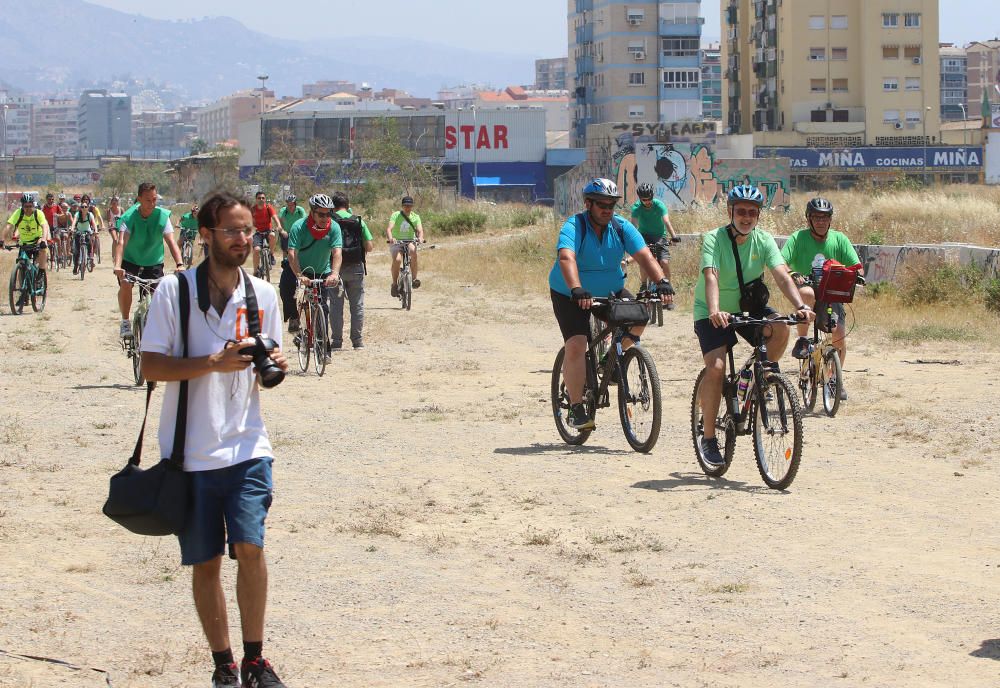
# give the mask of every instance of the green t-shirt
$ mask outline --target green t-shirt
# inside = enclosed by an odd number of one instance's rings
[[[197,216],[193,215],[190,211],[183,215],[180,220],[180,225],[182,232],[185,236],[191,236],[197,234],[199,227]]]
[[[289,212],[286,205],[280,209],[278,213],[279,221],[283,230],[288,232],[295,223],[302,219],[306,218],[308,214],[306,210],[301,206],[296,205],[294,211]]]
[[[44,236],[44,230],[47,225],[44,212],[36,208],[34,214],[26,216],[22,219],[22,211],[19,207],[8,218],[7,223],[15,227],[18,234],[20,245],[30,244],[38,241]]]
[[[820,265],[825,259],[833,259],[847,266],[857,265],[861,262],[856,251],[848,238],[842,233],[831,229],[824,242],[818,242],[807,227],[793,233],[786,242],[781,251],[783,258],[791,270],[808,276],[812,269],[813,264],[817,257],[821,257]]]
[[[739,313],[740,292],[735,260],[728,232],[728,226],[724,226],[703,235],[702,252],[694,305],[694,320],[701,320],[709,317],[707,302],[704,270],[709,267],[716,268],[718,275],[720,312]],[[755,229],[744,244],[737,246],[745,284],[763,275],[765,267],[772,269],[785,263],[772,235],[762,229]]]
[[[648,240],[665,237],[666,229],[662,218],[669,213],[667,207],[661,200],[653,198],[651,207],[647,208],[643,205],[641,200],[637,200],[631,209],[631,217],[640,233]]]
[[[128,242],[125,247],[123,255],[123,260],[142,267],[147,267],[163,264],[165,255],[163,238],[165,234],[173,232],[169,221],[170,213],[167,209],[160,207],[155,207],[148,218],[142,218],[140,210],[140,204],[135,204],[123,216],[119,226],[129,233]]]
[[[307,225],[309,218],[303,218],[295,223],[289,231],[289,248],[296,250],[300,269],[308,275],[310,272],[318,278],[331,272],[331,250],[342,247],[342,237],[340,229],[336,222],[331,222],[331,230],[322,239],[314,239]]]
[[[389,221],[392,226],[391,235],[398,240],[411,240],[415,238],[415,226],[421,226],[421,221],[420,216],[415,212],[410,212],[409,215],[410,222],[407,222],[401,211],[395,211],[391,216]]]
[[[367,225],[362,218],[361,222],[362,230],[362,238],[366,241],[372,241],[373,238]],[[347,210],[341,209],[335,211],[336,217],[345,218],[353,217],[353,213],[348,208]],[[415,223],[418,220],[414,219]]]

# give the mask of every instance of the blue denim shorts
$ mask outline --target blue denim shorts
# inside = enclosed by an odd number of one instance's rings
[[[224,553],[227,537],[230,547],[236,543],[247,543],[264,547],[264,524],[272,499],[272,458],[259,458],[216,470],[191,472],[191,505],[186,528],[178,537],[181,549],[182,565],[192,565],[206,562]]]

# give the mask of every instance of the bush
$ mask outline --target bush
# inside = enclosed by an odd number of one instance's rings
[[[865,294],[869,297],[875,299],[883,297],[889,297],[896,296],[898,292],[897,287],[892,283],[888,281],[869,283],[865,288]]]
[[[431,213],[427,219],[428,229],[438,235],[454,235],[479,232],[483,230],[487,221],[487,214],[472,210],[459,210],[448,213]]]
[[[958,269],[939,260],[934,261],[916,261],[905,266],[899,286],[900,297],[905,304],[912,305],[941,303],[964,299],[965,294]]]
[[[985,280],[983,289],[984,299],[984,304],[987,310],[996,313],[1000,313],[1000,278],[995,277]]]
[[[871,245],[885,245],[885,233],[880,229],[876,229],[871,231],[866,235],[864,243]]]

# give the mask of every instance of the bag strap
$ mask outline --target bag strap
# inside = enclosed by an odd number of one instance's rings
[[[147,381],[147,390],[144,416],[143,421],[133,453],[128,462],[130,465],[138,466],[140,462],[145,429],[148,416],[148,411],[152,394],[156,386],[155,381]]]
[[[734,256],[741,297],[745,290],[745,286],[741,263],[735,238],[730,231],[729,225],[726,227],[727,235],[730,240]]]
[[[258,305],[255,292],[250,278],[246,271],[240,268],[243,277],[247,312],[247,318],[248,332],[249,336],[253,337],[260,333],[260,317]]]
[[[181,380],[177,406],[177,415],[173,447],[169,460],[179,469],[183,469],[187,418],[188,380]],[[189,354],[188,330],[190,310],[190,297],[189,286],[186,279],[181,274],[177,274],[180,316],[180,322],[183,345],[183,358],[187,358]]]

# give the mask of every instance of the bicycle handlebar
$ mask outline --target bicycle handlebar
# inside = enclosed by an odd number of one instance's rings
[[[596,305],[606,305],[613,302],[626,301],[635,301],[639,302],[656,301],[660,301],[660,296],[658,292],[647,290],[639,292],[635,297],[631,298],[607,297],[592,297],[591,300]]]
[[[787,316],[780,316],[776,318],[754,318],[746,315],[734,313],[730,313],[730,318],[728,328],[748,326],[757,326],[773,324],[799,324],[807,321],[805,318],[800,318],[794,313]]]
[[[816,286],[812,274],[808,275],[796,272],[791,272],[790,274],[793,278],[797,277],[803,280],[803,286]],[[856,284],[863,286],[866,285],[866,280],[859,271],[856,275]]]
[[[151,286],[159,284],[162,281],[163,277],[152,279],[147,279],[127,273],[122,277],[123,281],[130,283],[137,284],[141,286]]]

